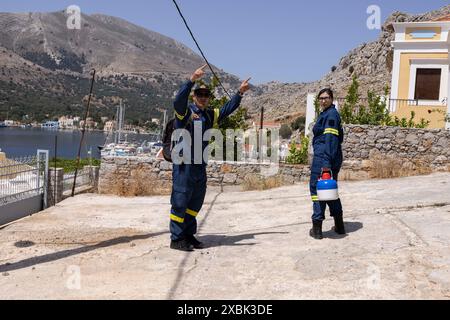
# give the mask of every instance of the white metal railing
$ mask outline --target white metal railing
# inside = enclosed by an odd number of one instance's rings
[[[78,170],[77,178],[75,187],[77,188],[87,186],[92,186],[93,184],[92,170],[89,168],[85,168]],[[67,192],[72,190],[74,179],[74,172],[69,172],[71,173],[65,173],[63,179],[63,192]]]
[[[38,156],[28,156],[11,159],[8,159],[0,161],[0,206],[32,197],[45,193],[46,184],[45,179],[46,179],[45,164],[46,159]]]

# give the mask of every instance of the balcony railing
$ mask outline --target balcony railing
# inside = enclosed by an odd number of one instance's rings
[[[422,106],[433,107],[447,107],[447,99],[445,99],[441,102],[437,103],[438,102],[430,102],[428,105],[426,101],[414,99],[415,100],[407,99],[391,99],[387,98],[387,106],[390,112],[392,113],[403,107],[418,107]],[[366,106],[368,105],[368,98],[359,98],[357,105]],[[347,100],[344,98],[336,98],[335,101],[339,106],[343,106]]]

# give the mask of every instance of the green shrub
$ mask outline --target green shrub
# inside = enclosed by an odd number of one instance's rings
[[[374,125],[377,126],[395,126],[409,128],[424,128],[428,127],[430,122],[422,118],[418,124],[414,120],[416,114],[412,110],[410,119],[404,118],[400,119],[397,117],[392,118],[387,107],[386,100],[380,96],[369,90],[367,94],[367,106],[359,103],[360,101],[360,96],[358,92],[359,87],[359,83],[356,76],[354,76],[346,97],[345,102],[340,111],[342,122],[346,124]],[[386,86],[385,91],[385,96],[389,95],[389,90]]]
[[[289,156],[287,157],[286,162],[290,164],[307,164],[308,162],[308,154],[309,140],[307,137],[303,137],[301,141],[301,145],[300,149],[297,149],[297,145],[296,144],[293,140],[290,146]]]
[[[57,158],[56,161],[56,167],[59,168],[63,168],[65,173],[74,172],[76,168],[77,159],[65,159]],[[101,162],[100,160],[96,159],[81,159],[79,164],[78,169],[82,169],[85,166],[90,166],[88,165],[96,166],[100,166]],[[52,158],[49,162],[49,167],[54,169],[55,165],[55,158]]]

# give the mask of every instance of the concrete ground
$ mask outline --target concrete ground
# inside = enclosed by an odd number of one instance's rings
[[[450,299],[450,173],[441,173],[428,176],[364,182],[342,182],[340,188],[348,236],[339,236],[330,231],[333,222],[328,216],[324,228],[326,239],[319,241],[309,238],[311,205],[308,187],[304,184],[261,192],[243,192],[227,190],[210,189],[199,219],[200,239],[209,244],[208,249],[191,253],[182,253],[168,249],[169,238],[168,229],[169,197],[123,198],[90,194],[75,197],[32,217],[21,220],[0,230],[0,298],[5,299],[381,299]]]

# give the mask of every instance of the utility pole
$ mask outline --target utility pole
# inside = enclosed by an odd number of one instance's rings
[[[167,114],[167,110],[164,110],[164,115],[163,128],[165,128],[166,124]]]
[[[160,129],[160,133],[159,138],[160,142],[162,140],[162,136],[166,125],[167,119],[167,110],[161,108],[157,108],[156,110],[163,113],[164,114],[163,118],[162,129]]]
[[[120,107],[118,106],[116,107],[117,111],[116,109],[116,115],[115,120],[116,124],[114,140],[115,144],[118,144],[118,138],[119,122],[119,113]]]
[[[78,168],[80,164],[81,152],[81,151],[85,136],[87,117],[88,119],[93,90],[95,79],[96,71],[94,68],[92,71],[92,78],[88,100],[86,109],[84,117],[84,121],[82,131],[81,138],[78,151],[77,159],[74,176],[74,180],[72,188],[72,197],[74,197],[75,193],[76,183],[78,172]]]
[[[262,150],[263,136],[264,118],[264,107],[262,107],[261,110],[260,127],[259,141],[259,145],[258,160],[261,160],[262,158]]]
[[[121,141],[122,130],[123,124],[123,111],[122,100],[120,100],[119,115],[119,120],[118,137],[118,143],[122,142]]]
[[[163,124],[161,132],[160,139],[159,139],[161,142],[163,137],[162,136],[164,132],[166,126],[167,114],[167,110],[164,110],[164,117]]]
[[[125,104],[123,104],[122,113],[122,130],[125,126],[125,111],[126,107],[125,109]]]

